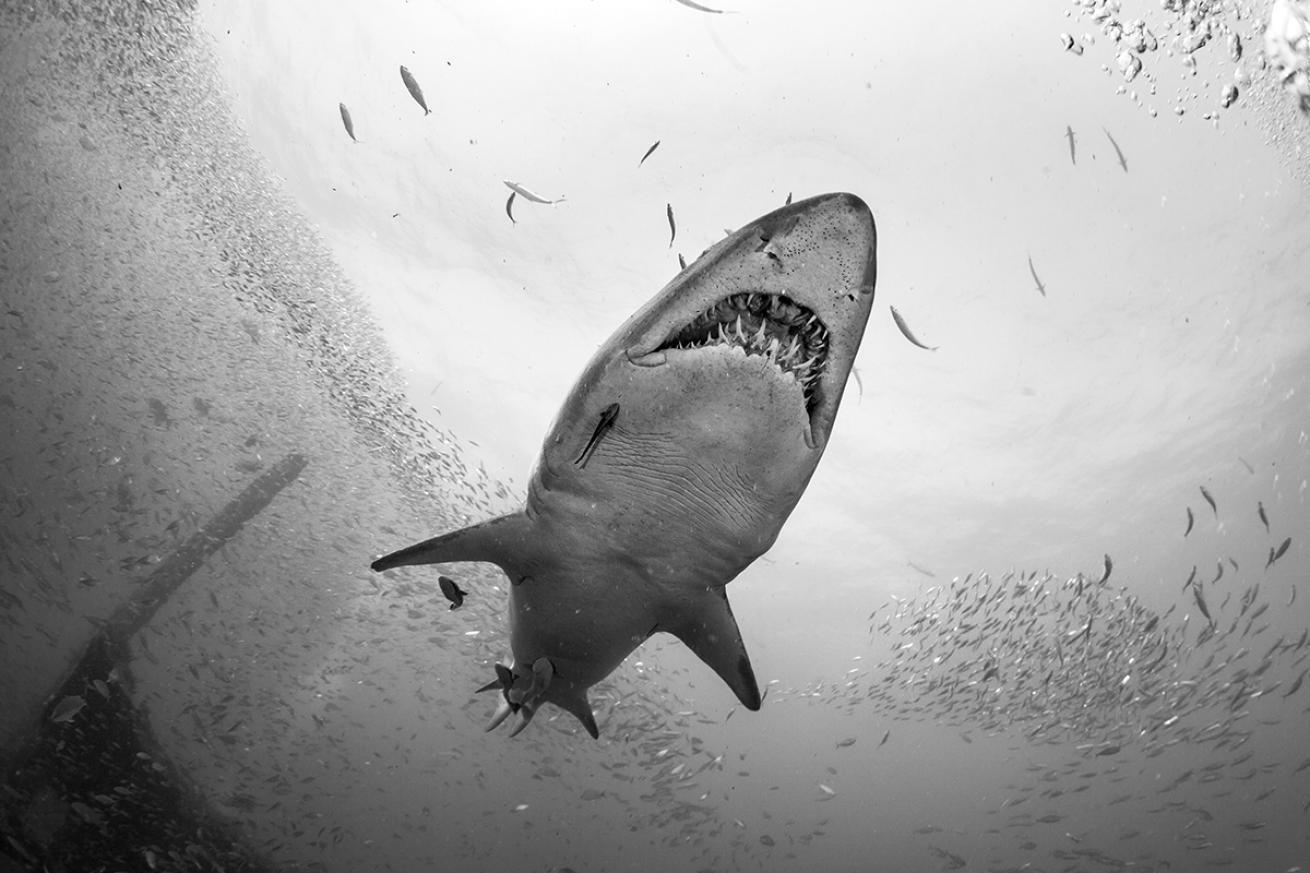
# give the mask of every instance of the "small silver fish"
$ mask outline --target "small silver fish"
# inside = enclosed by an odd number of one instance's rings
[[[603,437],[613,425],[621,408],[618,403],[612,403],[603,409],[600,415],[598,423],[588,442],[575,462],[578,467],[585,467]]]
[[[1266,565],[1266,569],[1283,556],[1289,549],[1291,542],[1291,537],[1287,537],[1276,549],[1271,548],[1270,552],[1270,556]]]
[[[1201,612],[1208,621],[1214,623],[1201,590],[1201,587],[1198,585],[1193,587],[1193,592],[1196,603]]]
[[[544,198],[528,189],[516,182],[509,180],[503,180],[503,183],[510,189],[531,202],[549,205],[564,201],[563,196],[554,200]]]
[[[422,90],[412,73],[404,65],[400,65],[400,73],[402,80],[410,94],[413,98],[424,111],[425,115],[431,114],[423,95]]]
[[[1194,515],[1189,506],[1186,510],[1187,518],[1187,525],[1184,534],[1185,538],[1189,534],[1193,527],[1194,523]]]
[[[63,698],[52,710],[50,718],[55,723],[70,723],[86,705],[85,699],[77,695],[71,695]]]
[[[1200,490],[1203,497],[1210,506],[1217,519],[1217,506],[1216,502],[1208,490],[1204,486],[1200,486]]]
[[[722,14],[725,10],[716,9],[701,5],[690,0],[676,0],[681,4],[689,8],[708,13],[718,14]]]
[[[660,144],[660,140],[656,140],[647,150],[639,161],[639,167],[644,163],[646,159],[650,157],[653,152],[657,149]]]
[[[512,207],[514,200],[517,195],[517,191],[511,191],[505,207],[507,215],[513,224],[517,224],[512,214]]]
[[[906,339],[919,348],[931,351],[936,351],[939,347],[933,346],[927,346],[916,338],[906,322],[894,306],[889,306],[890,310],[897,327]]]
[[[1109,579],[1113,565],[1110,557],[1107,553],[1104,557],[1104,572],[1102,577],[1097,584],[1102,585]]]
[[[1075,135],[1070,125],[1066,127],[1066,136],[1069,142],[1069,150],[1072,164],[1076,166],[1076,156]]]
[[[1302,686],[1307,674],[1307,671],[1303,671],[1284,694],[1284,698],[1289,697],[1297,692]]]
[[[1036,284],[1037,289],[1042,296],[1046,298],[1046,290],[1044,285],[1036,273],[1031,256],[1030,254],[1028,257],[1028,265],[1030,269],[1030,273]]]
[[[666,204],[666,209],[667,219],[670,227],[671,235],[669,245],[670,249],[676,236],[676,226],[673,212],[671,204]]]
[[[352,119],[349,111],[344,103],[339,103],[339,110],[345,129],[352,141],[358,143],[357,139],[354,132]]]
[[[1264,507],[1262,501],[1258,501],[1258,516],[1265,528],[1267,533],[1269,532],[1269,524],[1266,512]]]
[[[1119,163],[1124,172],[1128,172],[1128,166],[1124,154],[1111,134],[1103,127],[1102,129],[1114,149]]]

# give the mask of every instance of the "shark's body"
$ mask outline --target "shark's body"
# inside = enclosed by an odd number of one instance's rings
[[[747,708],[759,709],[761,695],[723,587],[771,546],[803,492],[826,445],[873,301],[876,237],[872,215],[859,197],[834,193],[789,205],[757,220],[713,246],[627,321],[590,361],[548,433],[523,510],[399,550],[372,563],[375,570],[418,564],[484,560],[499,565],[509,577],[512,664],[498,666],[496,682],[503,698],[489,729],[516,712],[518,733],[544,701],[573,713],[594,737],[599,733],[585,693],[655,631],[673,633],[720,675]]]

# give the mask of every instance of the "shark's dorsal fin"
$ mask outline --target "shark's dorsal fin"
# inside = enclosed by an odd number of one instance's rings
[[[733,691],[744,706],[751,710],[759,710],[761,698],[753,670],[724,589],[720,587],[713,587],[696,594],[692,602],[683,604],[672,622],[662,621],[658,628],[676,636],[721,677]]]
[[[379,558],[370,565],[373,570],[382,571],[401,566],[405,566],[470,561],[480,561],[494,563],[503,567],[517,563],[528,554],[531,542],[531,522],[522,511],[502,516],[421,542]]]

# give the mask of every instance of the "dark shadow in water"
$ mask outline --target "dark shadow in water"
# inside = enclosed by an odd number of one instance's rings
[[[0,852],[19,864],[15,869],[0,857],[0,870],[73,871],[100,869],[184,869],[227,871],[276,870],[240,841],[240,831],[223,823],[188,776],[164,757],[146,712],[133,705],[129,642],[186,579],[299,476],[308,461],[294,452],[268,469],[156,568],[127,603],[102,625],[54,693],[12,758],[4,762],[5,779],[0,804]]]

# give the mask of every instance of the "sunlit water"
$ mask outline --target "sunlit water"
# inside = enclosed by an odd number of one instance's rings
[[[5,745],[79,724],[76,701],[41,716],[69,661],[166,558],[254,479],[293,452],[308,459],[303,473],[181,585],[131,643],[132,687],[166,756],[255,852],[289,868],[494,870],[1032,870],[1310,868],[1309,645],[1305,548],[1310,310],[1304,120],[1260,62],[1264,9],[1039,4],[995,10],[753,4],[718,16],[672,2],[429,8],[230,4],[168,14],[83,4],[4,8],[0,44],[3,180],[0,247],[4,523],[0,567]],[[617,324],[722,233],[798,196],[848,189],[869,201],[879,225],[878,302],[825,460],[774,550],[727,589],[767,697],[760,713],[741,712],[714,675],[672,640],[652,639],[593,694],[601,740],[551,709],[515,740],[481,731],[494,701],[471,694],[506,652],[503,579],[489,568],[458,568],[470,601],[451,613],[430,572],[369,573],[373,555],[515,506],[547,425],[581,365]],[[111,822],[137,864],[179,865],[113,817],[114,798],[35,803],[6,796],[4,855],[55,851],[73,830]],[[508,178],[560,203],[506,205]],[[886,306],[894,304],[934,353],[907,343]],[[401,83],[402,63],[422,85],[427,116]]]

